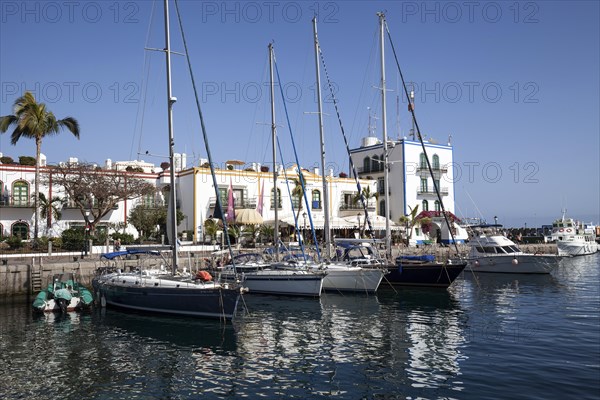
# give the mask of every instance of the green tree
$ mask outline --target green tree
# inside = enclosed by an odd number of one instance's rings
[[[77,120],[72,117],[67,117],[63,119],[57,120],[53,113],[47,110],[45,104],[36,102],[34,95],[28,91],[22,96],[15,100],[14,105],[14,114],[0,117],[0,133],[5,133],[12,125],[16,126],[11,136],[11,144],[15,146],[22,137],[34,139],[36,144],[35,182],[34,187],[34,241],[37,241],[38,235],[38,228],[39,210],[38,206],[39,194],[40,158],[42,141],[45,137],[57,134],[63,129],[67,129],[77,138],[79,138],[79,125]]]
[[[128,222],[136,228],[142,238],[146,239],[157,232],[156,226],[159,224],[161,218],[159,209],[142,205],[137,205],[129,214]]]
[[[379,196],[379,192],[372,192],[370,186],[366,186],[362,188],[362,196],[364,199],[368,209],[370,201],[373,198],[377,200]],[[361,200],[361,194],[357,193],[353,196],[353,201],[355,205],[362,205]],[[367,218],[362,218],[364,219],[362,228],[362,232],[364,232],[366,228],[367,224]],[[359,230],[361,229],[359,226]]]
[[[410,214],[400,217],[399,220],[400,225],[404,226],[406,230],[406,244],[408,247],[410,239],[412,236],[412,229],[417,223],[417,217],[419,205],[417,205],[413,208],[409,206],[408,207],[410,210]]]
[[[64,203],[64,199],[57,197],[53,197],[51,200],[46,198],[46,197],[43,193],[39,193],[40,216],[46,219],[46,227],[50,230],[52,223],[52,218],[59,221],[62,216],[61,210]]]

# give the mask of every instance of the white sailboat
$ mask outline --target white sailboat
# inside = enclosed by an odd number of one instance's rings
[[[340,261],[332,261],[330,255],[330,251],[332,247],[331,239],[329,203],[328,198],[329,194],[327,181],[325,171],[326,166],[325,159],[325,147],[323,121],[321,90],[319,51],[320,50],[317,32],[317,21],[316,16],[312,19],[313,27],[316,71],[316,85],[318,104],[318,115],[320,139],[321,165],[322,171],[322,188],[324,200],[323,204],[324,218],[324,236],[325,240],[324,257],[324,263],[320,265],[313,265],[313,268],[324,269],[327,273],[323,283],[323,289],[329,291],[352,292],[363,292],[370,293],[375,292],[378,288],[386,271],[378,267],[363,267]]]
[[[234,316],[240,296],[244,288],[234,283],[222,283],[211,279],[196,279],[188,274],[181,274],[177,271],[178,263],[176,232],[176,223],[170,225],[171,231],[172,272],[162,274],[148,274],[141,270],[136,272],[116,272],[100,275],[93,279],[92,284],[102,306],[107,305],[126,309],[171,314],[226,319],[230,319]],[[167,76],[167,105],[168,113],[170,176],[171,181],[170,199],[171,211],[168,216],[172,222],[176,221],[174,204],[176,204],[175,189],[172,108],[176,100],[171,91],[171,75],[169,17],[169,7],[168,0],[164,0],[166,72]]]
[[[304,265],[297,263],[279,262],[279,235],[278,230],[279,224],[277,207],[274,207],[275,218],[274,241],[275,245],[274,256],[274,262],[268,262],[259,254],[242,254],[233,258],[232,263],[222,267],[221,276],[229,281],[239,280],[248,288],[250,293],[317,297],[321,295],[325,277],[327,273],[321,269],[309,269]],[[277,182],[276,147],[277,149],[274,98],[274,73],[273,68],[274,58],[273,45],[269,44],[270,85],[271,97],[271,123],[273,154],[273,174],[274,188]],[[275,196],[273,203],[278,205],[277,190],[272,190]]]

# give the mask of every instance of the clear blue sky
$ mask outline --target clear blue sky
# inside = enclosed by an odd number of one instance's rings
[[[343,123],[354,148],[367,132],[368,108],[380,117],[379,62],[376,12],[384,9],[406,80],[415,82],[417,118],[425,135],[444,143],[451,133],[459,176],[455,183],[458,216],[482,216],[490,222],[495,214],[506,226],[549,224],[565,206],[571,215],[600,223],[599,25],[600,14],[598,1],[478,2],[362,1],[286,2],[180,2],[180,7],[204,112],[214,158],[220,163],[230,159],[267,163],[270,159],[269,108],[267,44],[273,41],[301,162],[306,166],[318,165],[318,132],[316,112],[311,17],[319,11],[319,36],[329,74],[336,85]],[[138,152],[167,155],[164,54],[144,51],[144,47],[164,48],[163,2],[0,1],[0,115],[11,114],[13,101],[28,88],[60,118],[73,115],[82,124],[79,142],[68,133],[44,140],[42,150],[51,164],[73,156],[88,162],[137,159]],[[188,153],[188,163],[206,157],[184,57],[173,55],[173,94],[179,99],[174,110],[176,151]],[[400,115],[395,112],[398,76],[388,44],[387,62],[388,109],[388,135],[394,137],[406,135],[410,127],[405,101],[400,103]],[[336,171],[347,170],[347,158],[331,103],[325,102],[326,157]],[[9,144],[9,134],[0,135],[0,152],[15,158],[36,153],[33,141],[22,140],[16,147]],[[278,99],[277,112],[286,163],[293,162],[282,104]],[[172,50],[184,51],[172,3]],[[165,159],[143,155],[138,158],[159,164]],[[381,120],[377,121],[377,135],[381,135]]]

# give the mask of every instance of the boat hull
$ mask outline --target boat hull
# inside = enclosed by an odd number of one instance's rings
[[[241,290],[231,287],[218,285],[213,283],[187,282],[153,277],[145,278],[135,275],[113,275],[106,278],[97,278],[93,280],[93,286],[98,300],[104,305],[139,311],[208,318],[231,319],[235,314]]]
[[[261,294],[285,295],[296,296],[319,297],[323,286],[323,274],[301,273],[291,273],[291,271],[276,271],[265,270],[241,274],[240,279],[243,285],[248,288],[250,294],[256,293]],[[236,279],[234,274],[223,274],[222,277],[230,282]]]
[[[359,267],[333,266],[327,266],[323,269],[328,273],[323,280],[323,290],[335,292],[351,292],[374,293],[379,287],[385,272],[381,269],[368,269]]]
[[[470,261],[467,271],[477,273],[497,273],[520,274],[550,274],[552,269],[557,265],[559,258],[556,256],[540,255],[502,255],[486,257],[480,257]]]
[[[394,286],[412,286],[435,287],[448,288],[465,268],[468,263],[464,262],[449,264],[445,264],[434,262],[415,263],[403,262],[388,267],[389,272],[384,278],[384,282]]]
[[[598,251],[598,244],[592,241],[586,242],[568,242],[558,241],[557,244],[558,254],[561,256],[579,256],[593,254]]]

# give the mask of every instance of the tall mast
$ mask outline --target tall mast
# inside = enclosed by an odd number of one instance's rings
[[[277,177],[276,150],[277,143],[276,140],[275,106],[274,93],[274,78],[273,61],[274,57],[273,52],[273,46],[270,42],[268,46],[269,52],[270,82],[271,112],[272,149],[273,169],[273,193],[274,215],[275,222],[274,229],[275,260],[279,262],[278,228],[279,230],[278,211]]]
[[[319,50],[317,31],[317,21],[316,16],[313,19],[314,44],[315,52],[316,76],[316,87],[318,103],[318,115],[320,139],[321,162],[322,174],[322,185],[324,205],[323,204],[324,216],[325,261],[329,261],[330,257],[331,240],[330,236],[330,226],[329,201],[328,188],[326,176],[325,152],[324,135],[323,122],[320,75]]]
[[[380,24],[380,42],[381,64],[381,80],[382,102],[382,125],[383,139],[384,161],[384,189],[386,228],[386,254],[388,259],[391,259],[391,234],[389,220],[390,213],[389,192],[389,173],[387,133],[386,106],[386,87],[385,70],[384,39],[384,34],[385,14],[379,11],[378,15]]]
[[[172,250],[172,269],[174,274],[178,266],[177,226],[176,211],[176,193],[174,155],[174,140],[172,114],[173,105],[176,101],[176,98],[172,96],[171,81],[171,64],[170,41],[169,13],[168,8],[168,0],[164,0],[165,34],[166,71],[167,77],[167,89],[168,111],[169,151],[170,179],[171,189],[169,193],[171,207],[169,208],[170,214],[166,217],[172,220],[170,232],[171,241],[170,246]]]

